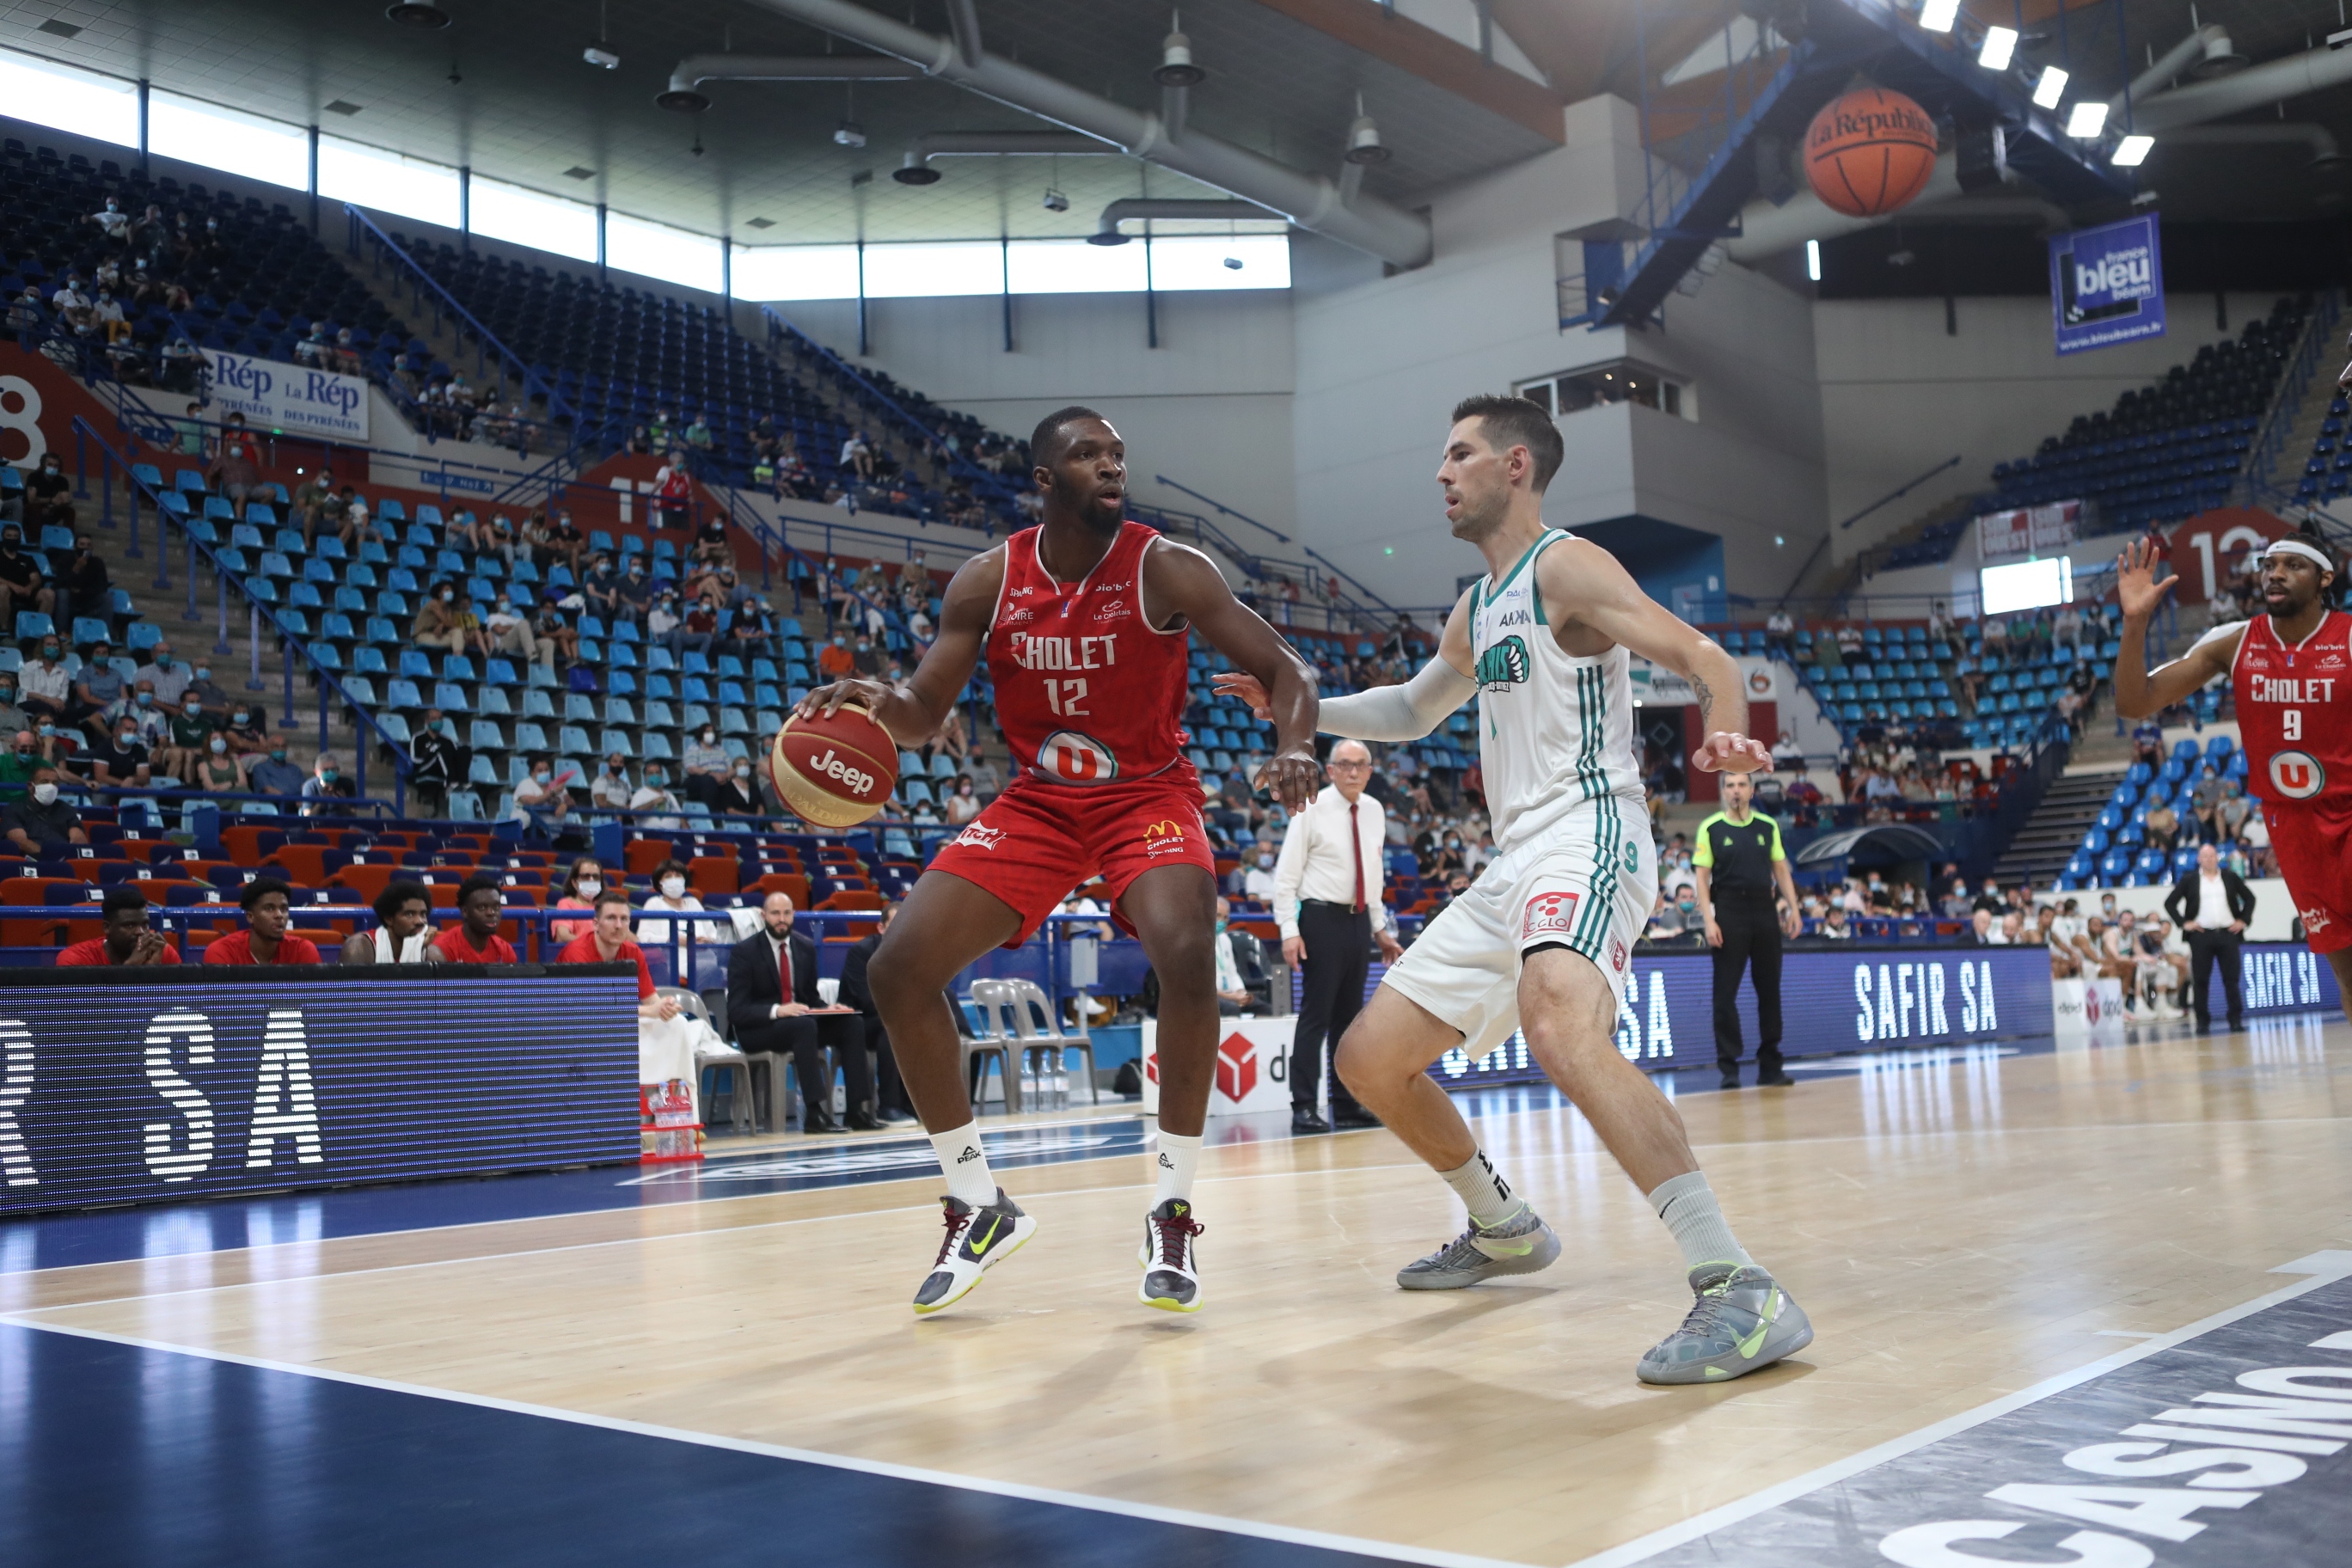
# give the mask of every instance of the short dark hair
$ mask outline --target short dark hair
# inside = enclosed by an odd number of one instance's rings
[[[499,879],[487,874],[477,872],[465,879],[457,890],[457,901],[461,910],[476,891],[488,889],[498,893],[503,902],[505,886]]]
[[[373,902],[373,908],[379,919],[388,922],[408,902],[420,901],[425,904],[429,912],[431,906],[430,890],[422,883],[412,880],[397,880],[389,883]]]
[[[1033,465],[1050,467],[1059,458],[1062,449],[1066,444],[1061,434],[1066,425],[1080,419],[1102,420],[1104,416],[1092,408],[1082,405],[1068,405],[1045,416],[1034,427],[1030,444]]]
[[[617,903],[626,908],[630,902],[627,893],[616,888],[608,888],[599,893],[593,901],[593,908],[598,910],[608,905]]]
[[[103,913],[109,917],[119,910],[142,910],[149,907],[149,901],[143,893],[135,887],[125,884],[119,884],[104,890],[100,900]]]
[[[1517,445],[1527,447],[1532,462],[1531,489],[1538,494],[1544,491],[1559,467],[1564,454],[1564,443],[1550,416],[1540,405],[1522,396],[1482,394],[1466,397],[1455,405],[1451,416],[1454,423],[1475,417],[1480,420],[1484,436],[1499,451]]]
[[[246,883],[240,892],[238,901],[241,908],[249,910],[264,897],[275,893],[286,895],[291,903],[292,889],[289,884],[281,879],[271,877],[258,877]]]

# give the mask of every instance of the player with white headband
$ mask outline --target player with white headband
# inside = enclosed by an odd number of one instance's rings
[[[2260,557],[2260,585],[2267,614],[2209,631],[2182,656],[2150,673],[2146,667],[2145,641],[2150,617],[2178,577],[2155,578],[2156,547],[2150,540],[2135,541],[2119,559],[2118,589],[2125,624],[2113,679],[2118,713],[2143,718],[2183,700],[2218,677],[2231,676],[2251,792],[2261,800],[2280,869],[2299,912],[2311,951],[2326,957],[2347,995],[2352,995],[2352,615],[2330,608],[2329,591],[2338,575],[2333,556],[2311,539],[2293,537],[2273,542]]]

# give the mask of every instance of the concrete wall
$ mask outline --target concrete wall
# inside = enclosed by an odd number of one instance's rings
[[[1945,458],[1959,454],[1961,464],[1837,535],[1832,548],[1840,560],[1907,525],[1953,497],[1990,488],[1994,463],[2031,455],[2044,437],[2062,434],[2074,416],[2110,408],[2120,394],[2160,378],[2170,366],[2192,360],[2200,345],[2235,337],[2247,321],[2268,313],[2277,295],[2230,295],[2228,331],[2217,330],[2211,295],[2168,296],[2168,335],[2061,358],[2053,350],[2050,307],[2044,299],[1962,298],[1956,302],[1957,335],[1948,336],[1942,300],[1818,301],[1812,309],[1829,484],[1829,521],[1848,517]]]
[[[1006,353],[1000,296],[868,300],[867,354],[857,362],[856,301],[800,302],[778,307],[788,319],[846,359],[877,368],[945,405],[971,414],[994,428],[1024,437],[1042,416],[1074,402],[1100,409],[1127,437],[1134,491],[1144,502],[1203,512],[1201,503],[1153,481],[1162,474],[1288,535],[1296,531],[1290,407],[1293,382],[1291,300],[1285,290],[1244,290],[1156,295],[1160,348],[1149,347],[1144,296],[1133,293],[1014,297],[1013,348]],[[1242,528],[1235,534],[1280,556],[1284,547]]]

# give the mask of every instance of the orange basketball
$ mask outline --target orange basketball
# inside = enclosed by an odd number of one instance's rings
[[[889,735],[863,706],[845,705],[830,717],[788,717],[771,744],[771,769],[778,793],[795,814],[813,824],[830,828],[848,827],[869,819],[888,803],[897,784],[897,747]]]
[[[1805,142],[1805,170],[1811,188],[1829,207],[1852,217],[1877,216],[1897,210],[1916,197],[1934,172],[1938,137],[1934,121],[1917,103],[1903,94],[1871,87],[1848,93],[1822,108],[1810,124]]]

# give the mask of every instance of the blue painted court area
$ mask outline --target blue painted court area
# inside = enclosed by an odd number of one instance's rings
[[[649,1557],[706,1566],[824,1563],[900,1568],[1160,1564],[1174,1568],[1347,1568],[1398,1559],[1000,1490],[590,1423],[12,1324],[0,1324],[0,1561],[17,1568],[415,1568],[421,1564],[562,1565],[646,1563]]]
[[[1643,1563],[1694,1568],[1735,1562],[1759,1568],[1861,1568],[1890,1562],[1919,1568],[1984,1561],[2208,1568],[2342,1563],[2352,1531],[2352,1254],[2328,1251],[2280,1268],[2319,1277],[2119,1357],[2118,1363],[2032,1391],[1980,1420],[1964,1417],[1895,1456],[1836,1468],[1849,1472],[1773,1489],[1796,1495],[1669,1533],[1678,1541],[1634,1543],[1592,1559],[1587,1568]]]

